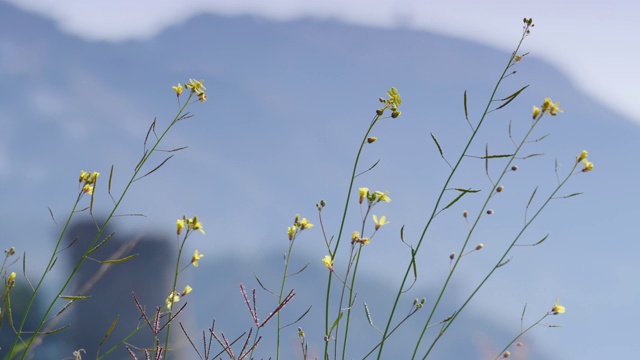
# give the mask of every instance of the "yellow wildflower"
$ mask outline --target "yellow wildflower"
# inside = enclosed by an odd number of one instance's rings
[[[173,86],[172,88],[176,93],[178,98],[180,96],[183,91],[183,88],[181,84],[179,82],[177,86]]]
[[[582,163],[584,167],[582,170],[582,172],[587,172],[593,170],[594,165],[593,164],[593,163],[589,161],[585,158],[586,159],[582,159]]]
[[[533,119],[535,120],[539,115],[541,111],[537,106],[533,106]]]
[[[360,240],[359,238],[359,242],[363,245],[366,245],[370,243],[370,238],[362,238]]]
[[[92,185],[87,184],[83,186],[83,192],[88,194],[91,195],[93,194],[94,188]]]
[[[184,219],[179,219],[176,221],[177,231],[177,235],[180,235],[185,226],[185,222]]]
[[[358,231],[354,231],[352,234],[352,244],[360,240],[360,233]]]
[[[15,283],[16,274],[15,272],[11,272],[10,276],[7,279],[7,283],[9,287],[13,287],[13,286]]]
[[[90,173],[88,173],[83,170],[82,169],[79,178],[79,182],[85,181],[89,179],[90,177]]]
[[[188,285],[186,285],[182,293],[181,292],[181,296],[183,296],[183,297],[191,292],[192,292],[193,288]]]
[[[196,249],[192,257],[191,263],[196,267],[198,267],[198,261],[205,256],[202,254]]]
[[[563,110],[559,108],[559,102],[552,103],[554,102],[549,98],[545,98],[542,107],[542,111],[544,112],[548,112],[551,116],[556,116],[558,111],[563,113]]]
[[[198,217],[196,216],[192,217],[194,218],[188,219],[187,220],[187,224],[190,229],[194,230],[198,230],[203,234],[205,234],[202,223],[198,221]]]
[[[554,315],[565,313],[565,307],[559,304],[559,300],[557,298],[555,304],[553,307],[551,311]]]
[[[368,143],[370,144],[376,141],[377,141],[377,137],[369,137],[367,140]]]
[[[359,188],[359,203],[361,204],[366,196],[367,197],[368,197],[369,191],[369,189],[365,187],[361,187],[363,188]]]
[[[327,255],[322,259],[323,264],[330,270],[333,271],[333,266],[332,268],[333,262],[331,256]]]
[[[388,222],[386,222],[386,216],[381,216],[379,220],[376,215],[373,215],[373,220],[375,224],[375,229],[376,231],[382,226],[386,224],[388,224]]]
[[[300,229],[303,230],[311,228],[314,226],[313,224],[309,223],[307,219],[306,218],[302,218],[302,219],[299,223]]]
[[[184,85],[186,88],[190,90],[194,93],[199,93],[197,94],[203,93],[206,89],[203,84],[204,80],[202,80],[198,81],[193,79],[189,79],[189,83]]]
[[[297,227],[295,226],[290,226],[287,228],[287,232],[289,240],[293,240],[293,238],[295,234]]]
[[[204,92],[200,92],[199,91],[198,96],[199,101],[204,102],[207,100],[207,96]]]
[[[376,196],[377,200],[377,202],[386,201],[384,202],[389,202],[391,201],[389,197],[387,196],[388,192],[375,191],[374,195]]]
[[[583,150],[579,156],[577,158],[577,162],[579,162],[587,158],[588,154],[589,153],[585,150]]]
[[[180,296],[177,292],[173,291],[169,294],[169,295],[165,301],[166,305],[166,306],[170,311],[172,308],[173,303],[180,301]]]

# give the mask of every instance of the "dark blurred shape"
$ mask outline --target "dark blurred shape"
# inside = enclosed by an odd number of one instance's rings
[[[98,351],[98,347],[114,320],[118,317],[118,322],[108,338],[100,348],[101,354],[117,344],[145,322],[132,296],[132,291],[152,321],[158,306],[164,306],[164,301],[170,291],[174,267],[167,264],[174,264],[175,254],[169,241],[161,236],[141,233],[136,235],[115,233],[109,241],[89,256],[98,260],[120,259],[130,255],[137,254],[134,259],[122,263],[105,265],[89,259],[85,260],[74,277],[73,286],[64,294],[92,296],[90,300],[76,301],[70,308],[72,316],[67,342],[74,349],[69,349],[68,354],[77,349],[85,349],[88,357],[93,358]],[[67,232],[66,236],[68,243],[78,238],[70,248],[71,256],[67,260],[72,270],[98,232],[97,228],[93,221],[75,223]],[[135,351],[134,347],[143,348],[153,348],[153,337],[150,329],[147,325],[125,342],[142,359],[145,355],[140,351]],[[109,355],[109,359],[131,359],[123,346]],[[115,231],[110,225],[100,236],[97,244]]]

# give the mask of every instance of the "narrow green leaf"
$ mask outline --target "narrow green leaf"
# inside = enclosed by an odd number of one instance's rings
[[[55,316],[57,317],[58,316],[68,308],[74,301],[75,300],[70,300],[72,301],[66,302],[68,303],[64,305],[61,310],[58,311]]]
[[[548,238],[549,234],[546,235],[540,240],[536,243],[531,246],[535,246],[541,244],[543,242]]]
[[[109,195],[111,193],[111,189],[112,179],[114,169],[114,165],[112,164],[110,171],[108,183],[108,191]]]
[[[523,308],[523,310],[521,316],[521,320],[523,320],[525,313],[527,305],[526,302]]]
[[[467,100],[467,92],[465,89],[464,94],[464,107],[465,117],[468,121],[468,117]]]
[[[526,159],[537,156],[541,156],[544,154],[538,153],[533,153],[535,154],[531,154],[524,157],[523,159]]]
[[[404,241],[404,228],[405,226],[403,225],[400,230],[400,235],[401,241],[405,242]]]
[[[71,301],[80,300],[86,300],[92,297],[90,296],[84,296],[76,295],[78,296],[64,295],[60,295],[59,298],[67,300],[73,300]]]
[[[482,190],[471,189],[455,188],[453,189],[460,192],[469,193],[477,193],[481,191]]]
[[[501,263],[496,266],[496,268],[501,267],[505,265],[510,262],[512,258],[510,258]]]
[[[579,193],[573,193],[569,195],[564,196],[561,198],[568,198],[584,194],[581,192]]]
[[[118,321],[119,317],[119,315],[117,315],[113,322],[111,324],[105,335],[99,345],[100,346],[102,346],[107,339],[108,338],[115,327]]]
[[[87,252],[87,255],[89,255],[96,251],[96,250],[102,246],[108,241],[110,240],[110,238],[116,233],[112,233],[109,235],[103,240],[102,241]]]
[[[103,264],[113,264],[122,263],[130,260],[138,256],[138,254],[134,254],[120,259],[116,259],[101,261],[97,261]]]
[[[344,312],[340,312],[339,316],[336,318],[330,329],[329,333],[331,333],[337,326],[339,322],[342,318],[344,314]]]
[[[530,205],[537,191],[538,187],[536,187],[533,192],[530,198],[526,207],[528,208]]]
[[[415,256],[416,254],[416,250],[412,248],[411,250],[412,254],[412,258],[411,263],[412,261],[412,267],[414,275],[414,279],[417,279],[417,268]]]
[[[42,333],[42,334],[47,335],[49,335],[57,333],[64,330],[65,329],[71,325],[69,324],[68,324],[64,326],[53,330]]]
[[[488,155],[488,154],[481,158],[486,159],[500,158],[504,158],[511,157],[514,155],[512,154],[506,154],[492,155]]]
[[[443,157],[443,151],[438,141],[434,135],[432,134],[434,133],[430,133],[431,135],[431,137],[435,143],[438,149],[441,156]]]
[[[440,211],[443,211],[447,209],[457,202],[462,197],[466,194],[468,193],[466,192],[461,192],[456,198]]]
[[[489,163],[488,158],[489,160],[488,149],[488,142],[485,146],[485,168],[487,176],[489,173],[488,166],[489,168]]]
[[[505,98],[499,100],[503,101],[507,101],[495,109],[496,110],[500,109],[506,106],[512,101],[525,89],[530,85],[527,85],[525,86],[519,90]]]

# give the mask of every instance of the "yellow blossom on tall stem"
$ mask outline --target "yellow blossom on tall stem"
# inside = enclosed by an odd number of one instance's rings
[[[388,192],[375,191],[375,193],[374,193],[377,199],[377,202],[382,202],[380,201],[389,202],[392,200],[387,196]]]
[[[368,198],[369,190],[369,189],[365,187],[361,187],[363,188],[359,188],[359,203],[362,204],[362,203],[367,196]]]
[[[295,226],[290,226],[287,228],[287,232],[289,240],[293,240],[297,227]]]
[[[172,88],[176,93],[178,98],[180,96],[183,91],[183,88],[181,84],[179,82],[177,86],[172,86]]]
[[[181,294],[181,296],[184,296],[190,293],[194,289],[188,285],[187,284]]]
[[[185,222],[184,219],[179,219],[176,221],[177,231],[177,235],[180,235],[185,226]]]
[[[301,218],[303,219],[299,222],[300,228],[302,230],[308,229],[313,227],[314,225],[308,222],[309,221],[305,218]]]
[[[541,111],[537,106],[533,106],[533,119],[535,120],[539,115]]]
[[[7,279],[7,283],[9,287],[13,287],[14,283],[15,285],[15,280],[16,276],[17,276],[15,272],[12,272],[8,278]]]
[[[388,222],[386,222],[386,216],[381,216],[379,220],[376,215],[373,215],[372,217],[375,224],[375,229],[376,231],[382,226],[386,224],[388,224]]]
[[[177,292],[173,291],[172,291],[165,301],[166,305],[166,307],[170,310],[172,309],[173,303],[177,302],[180,300],[180,296]]]
[[[205,256],[202,254],[196,249],[192,257],[191,263],[196,267],[198,267],[198,261]]]
[[[585,158],[586,159],[582,159],[582,163],[584,167],[582,170],[582,172],[585,172],[592,171],[594,166],[593,163],[589,161]]]
[[[187,225],[189,229],[194,230],[198,230],[203,234],[205,234],[202,223],[198,220],[198,216],[194,216],[193,218],[189,219],[187,219]]]
[[[588,154],[589,153],[585,150],[583,150],[579,156],[577,158],[577,162],[581,162],[583,160],[587,158]]]
[[[333,266],[332,268],[333,262],[331,256],[327,255],[322,259],[323,264],[331,271],[333,271]]]
[[[555,304],[553,307],[551,311],[554,315],[565,313],[566,310],[565,307],[559,304],[559,300],[557,298]]]

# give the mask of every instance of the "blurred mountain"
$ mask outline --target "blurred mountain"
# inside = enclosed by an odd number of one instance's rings
[[[143,142],[153,118],[157,118],[157,133],[172,120],[178,105],[171,86],[190,78],[205,79],[209,101],[189,108],[196,117],[179,123],[163,143],[162,151],[189,145],[153,174],[133,184],[117,215],[143,214],[147,217],[119,216],[112,225],[124,234],[175,234],[175,218],[199,215],[208,234],[188,245],[206,255],[198,269],[190,269],[194,288],[186,315],[194,338],[216,318],[216,328],[237,336],[250,327],[250,320],[238,289],[239,281],[259,290],[259,311],[263,319],[276,303],[253,282],[254,271],[272,291],[277,286],[286,242],[285,231],[295,212],[314,220],[315,204],[322,198],[328,203],[324,219],[329,236],[335,235],[355,152],[381,97],[393,85],[403,96],[402,117],[380,121],[372,134],[380,139],[367,148],[360,162],[362,171],[380,160],[375,169],[359,177],[355,185],[391,191],[392,203],[381,209],[390,220],[363,262],[351,344],[354,358],[361,357],[377,334],[364,319],[362,300],[367,302],[376,325],[382,326],[409,252],[398,239],[399,228],[406,224],[405,236],[414,245],[448,169],[429,136],[435,134],[449,159],[455,158],[470,132],[463,109],[463,91],[468,93],[469,122],[476,124],[510,54],[460,39],[406,29],[375,29],[313,19],[275,23],[252,17],[197,16],[146,41],[87,42],[59,31],[50,21],[24,13],[0,1],[0,108],[0,183],[6,190],[2,209],[3,244],[28,253],[27,271],[39,275],[57,234],[46,207],[50,206],[58,222],[65,220],[77,194],[77,177],[80,170],[103,172],[93,211],[106,214],[113,201],[105,192],[110,167],[115,165],[111,193],[119,196],[145,149]],[[640,155],[636,142],[640,133],[632,123],[580,92],[556,69],[529,54],[505,79],[497,97],[505,97],[527,84],[533,84],[505,109],[490,113],[471,153],[483,156],[487,144],[493,153],[507,153],[513,148],[507,134],[511,124],[516,138],[529,123],[531,106],[548,96],[560,101],[565,113],[546,120],[537,138],[552,132],[543,142],[528,144],[527,153],[546,153],[519,163],[520,170],[507,180],[506,192],[517,210],[500,203],[490,221],[477,232],[486,248],[462,267],[438,317],[447,318],[499,256],[497,250],[522,224],[522,208],[536,187],[547,190],[556,184],[554,169],[557,158],[560,171],[568,171],[580,150],[587,148],[598,170],[577,179],[569,192],[588,193],[552,207],[545,214],[548,226],[533,229],[532,237],[553,234],[547,242],[524,255],[519,251],[507,270],[496,275],[438,345],[436,358],[484,359],[487,346],[494,350],[517,333],[523,303],[546,305],[557,296],[573,306],[562,319],[572,323],[571,330],[541,329],[528,339],[528,359],[572,358],[585,342],[602,341],[613,326],[621,333],[611,344],[619,349],[633,346],[632,331],[624,331],[600,310],[611,307],[613,292],[628,288],[636,273],[623,268],[635,263],[635,241],[622,254],[609,242],[584,239],[627,239],[624,229],[635,221],[633,208],[625,202],[639,170],[627,162]],[[290,279],[297,296],[284,310],[291,322],[315,304],[302,323],[312,347],[321,352],[325,274],[319,260],[327,252],[319,230],[301,241],[298,267],[311,264],[303,274]],[[429,305],[448,270],[448,254],[458,249],[467,230],[459,214],[476,203],[466,199],[439,216],[439,225],[428,234],[428,249],[418,263],[420,277],[400,312],[408,311],[412,298],[425,296]],[[426,318],[415,316],[389,345],[387,354],[406,354]],[[456,187],[487,188],[484,164],[467,159],[473,165],[454,180]],[[296,353],[296,325],[287,328],[287,355]],[[257,357],[273,355],[273,340],[265,338]],[[48,291],[65,278],[64,271],[52,275]],[[147,167],[149,171],[162,162],[166,153],[159,153]],[[361,220],[354,207],[348,218],[349,227]],[[631,299],[624,313],[640,319]],[[620,267],[592,266],[615,258]],[[519,22],[512,31],[515,46],[520,33]],[[594,296],[594,283],[608,296]],[[592,203],[610,212],[591,211]],[[593,322],[611,325],[592,329]]]

